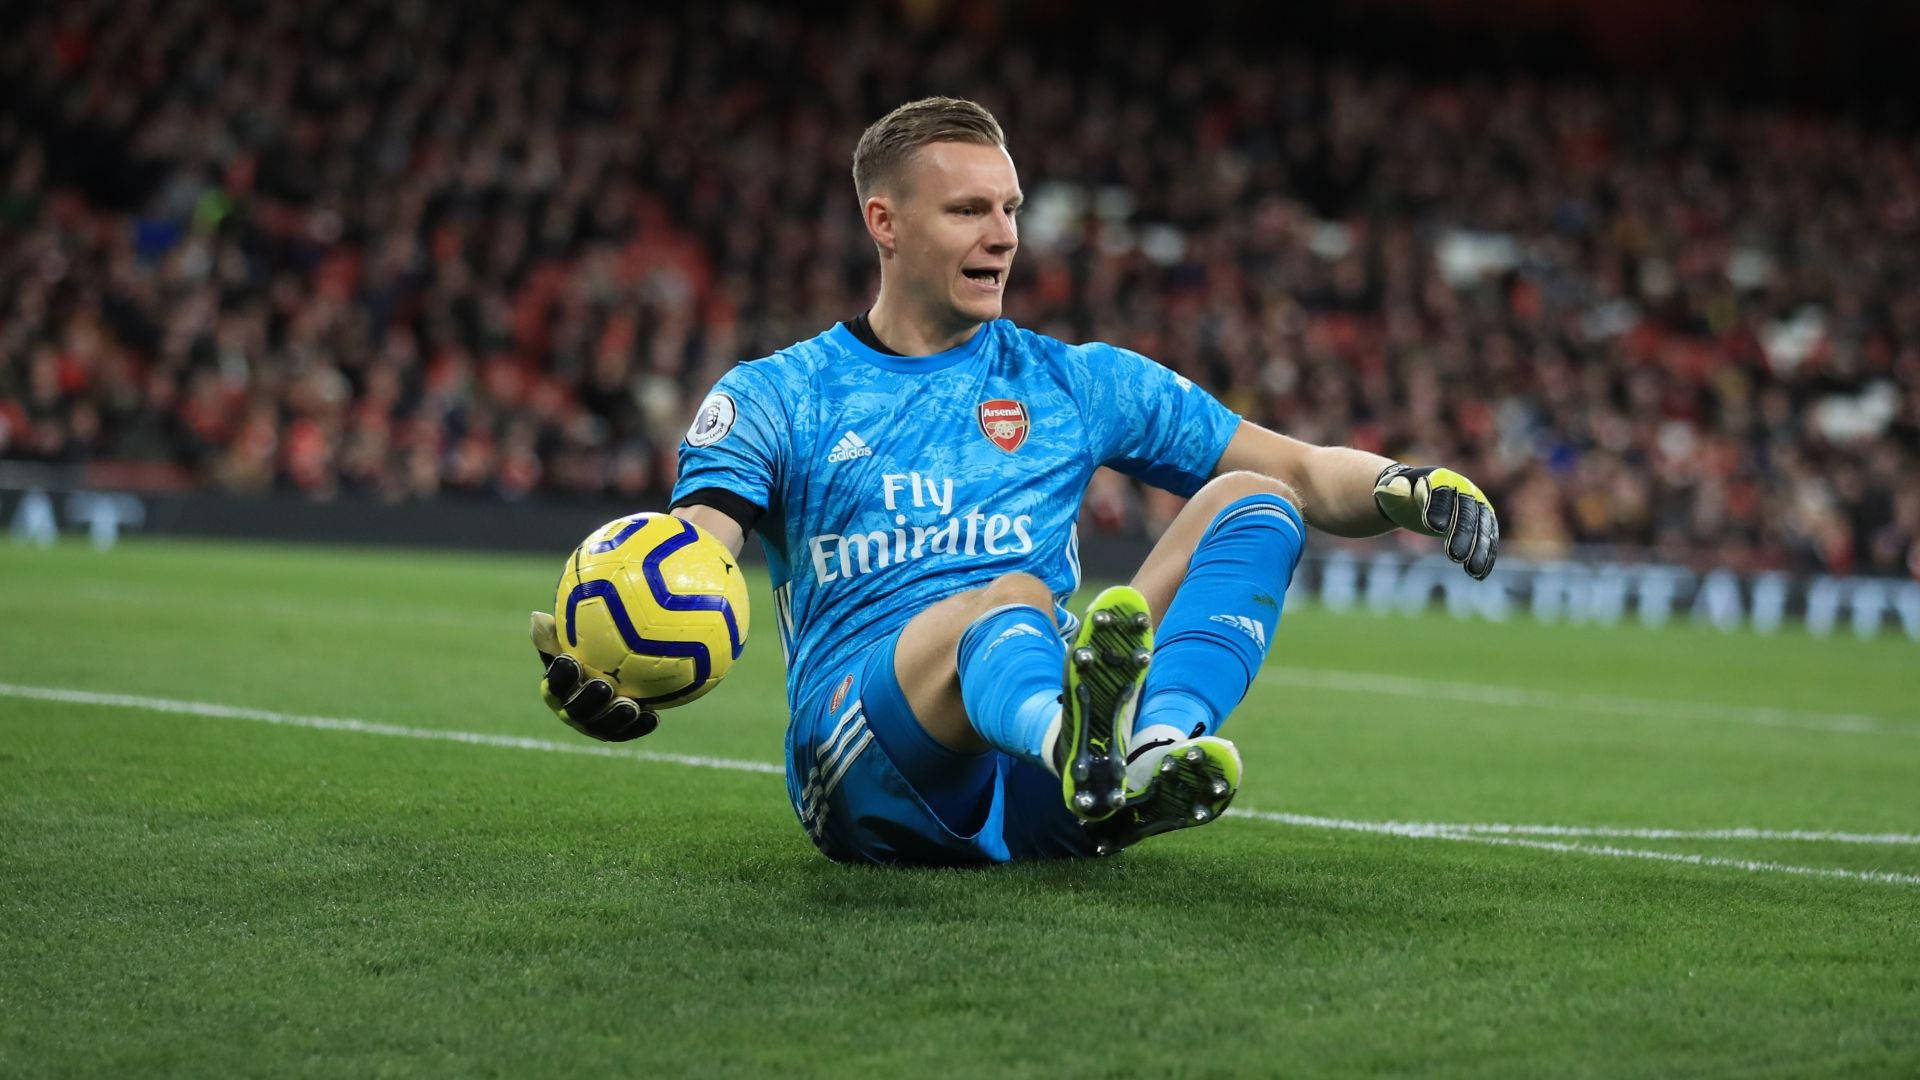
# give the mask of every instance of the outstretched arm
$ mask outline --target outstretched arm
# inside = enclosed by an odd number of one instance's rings
[[[1301,493],[1304,520],[1322,531],[1345,537],[1373,536],[1397,526],[1444,539],[1446,553],[1478,580],[1489,575],[1497,555],[1499,525],[1490,502],[1472,481],[1448,468],[1404,466],[1379,455],[1347,447],[1326,447],[1309,444],[1242,420],[1216,466],[1216,473],[1244,470],[1284,479]]]
[[[1396,527],[1374,502],[1374,485],[1381,472],[1393,464],[1389,458],[1353,448],[1316,446],[1242,420],[1222,456],[1215,472],[1250,471],[1282,479],[1299,491],[1304,505],[1301,509],[1307,523],[1327,533],[1345,537],[1375,536]]]

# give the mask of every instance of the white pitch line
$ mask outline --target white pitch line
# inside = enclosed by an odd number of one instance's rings
[[[1746,827],[1690,830],[1640,827],[1609,827],[1475,823],[1449,826],[1449,831],[1478,834],[1569,837],[1574,838],[1714,840],[1807,842],[1819,842],[1866,845],[1920,845],[1920,834],[1900,833],[1863,833],[1807,830],[1771,830]]]
[[[526,737],[405,726],[343,718],[302,715],[209,703],[0,683],[0,696],[65,703],[137,709],[214,718],[251,720],[277,725],[520,749],[640,760],[784,776],[784,767],[767,763],[722,758],[665,753],[590,743],[566,743]]]
[[[1778,873],[1920,886],[1920,875],[1806,866],[1696,854],[1531,839],[1510,835],[1490,835],[1490,831],[1534,828],[1519,826],[1407,822],[1374,822],[1235,808],[1227,811],[1226,818],[1244,817],[1286,825],[1397,836],[1520,847],[1564,853],[1640,859]],[[1888,834],[1902,837],[1898,843],[1912,839],[1901,834]],[[1593,835],[1606,835],[1607,830],[1599,830]],[[1680,829],[1660,832],[1681,833]]]
[[[1261,682],[1322,690],[1548,710],[1572,710],[1609,715],[1628,714],[1656,719],[1713,721],[1858,734],[1882,734],[1920,737],[1920,727],[1893,726],[1880,718],[1864,714],[1812,712],[1772,707],[1746,707],[1589,693],[1566,693],[1540,689],[1431,679],[1376,673],[1269,666],[1258,676]]]
[[[1771,862],[1653,850],[1620,848],[1609,845],[1587,845],[1465,833],[1443,833],[1438,835],[1443,839],[1571,853],[1672,862],[1692,865],[1725,867],[1757,872],[1774,872],[1794,875],[1836,878],[1906,885],[1920,885],[1920,875],[1801,866]]]
[[[1541,836],[1580,838],[1627,839],[1734,840],[1821,842],[1874,845],[1920,845],[1920,834],[1898,833],[1866,833],[1806,830],[1771,830],[1746,827],[1692,830],[1640,827],[1579,826],[1492,823],[1374,822],[1265,811],[1235,810],[1229,813],[1245,813],[1278,823],[1306,827],[1375,832],[1421,838],[1455,834]]]
[[[746,760],[652,752],[638,749],[451,730],[412,727],[344,718],[304,715],[194,701],[0,683],[0,697],[142,710],[223,719],[240,719],[293,727],[666,763],[770,775],[785,775],[783,766]],[[1920,875],[1814,867],[1711,856],[1557,842],[1488,833],[1502,831],[1577,829],[1581,827],[1392,822],[1372,822],[1235,808],[1226,816],[1286,825],[1521,847],[1565,853],[1646,859],[1695,865],[1920,886]],[[1710,830],[1720,832],[1757,833],[1763,830]],[[1883,834],[1901,839],[1887,842],[1907,842],[1906,834]],[[1606,830],[1569,835],[1610,835]],[[1678,835],[1681,830],[1650,830]],[[1803,839],[1823,835],[1802,832]],[[1830,834],[1863,837],[1869,834]]]

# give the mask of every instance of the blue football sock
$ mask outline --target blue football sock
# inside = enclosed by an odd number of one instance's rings
[[[1280,619],[1285,595],[1304,548],[1304,525],[1297,509],[1278,495],[1262,493],[1241,497],[1222,510],[1208,527],[1191,556],[1188,571],[1158,629],[1154,654],[1133,731],[1164,725],[1177,728],[1183,737],[1216,733],[1225,717],[1243,698],[1263,662]]]
[[[1052,770],[1049,749],[1061,712],[1065,645],[1046,612],[1030,605],[1005,605],[982,614],[963,632],[957,647],[957,662],[963,701],[969,719],[980,736],[995,748]]]

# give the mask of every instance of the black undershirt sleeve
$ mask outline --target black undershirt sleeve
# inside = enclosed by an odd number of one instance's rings
[[[739,524],[744,534],[751,534],[755,524],[765,513],[765,509],[741,496],[723,488],[710,487],[696,490],[683,495],[675,501],[670,509],[677,509],[683,506],[696,505],[707,506],[720,511]]]

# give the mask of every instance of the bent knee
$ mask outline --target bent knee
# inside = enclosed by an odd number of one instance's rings
[[[979,591],[979,610],[1011,604],[1022,604],[1037,607],[1048,613],[1051,619],[1053,602],[1052,592],[1046,584],[1034,575],[1022,572],[1012,572],[1000,576]]]
[[[1192,497],[1192,502],[1209,515],[1215,514],[1237,500],[1251,495],[1262,494],[1276,495],[1288,501],[1298,510],[1304,510],[1298,491],[1284,480],[1252,471],[1238,470],[1224,473],[1211,479]]]

